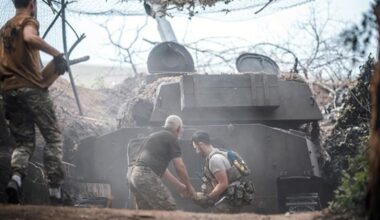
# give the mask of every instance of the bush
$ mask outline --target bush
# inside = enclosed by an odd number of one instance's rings
[[[365,188],[367,184],[368,174],[368,159],[366,153],[362,152],[353,158],[349,159],[349,168],[342,172],[341,185],[335,190],[334,195],[335,193],[334,201],[330,203],[329,209],[331,213],[336,214],[344,214],[347,218],[349,217],[352,219],[359,219],[364,218],[365,200],[366,192]]]
[[[329,146],[328,150],[331,156],[331,162],[324,167],[329,181],[334,188],[334,199],[329,205],[330,214],[337,214],[344,219],[364,219],[366,188],[368,180],[368,152],[369,140],[370,102],[369,87],[374,67],[374,59],[370,56],[367,62],[360,68],[361,72],[358,78],[356,86],[351,89],[350,95],[346,100],[341,116],[338,120],[330,137],[328,137],[326,142]]]

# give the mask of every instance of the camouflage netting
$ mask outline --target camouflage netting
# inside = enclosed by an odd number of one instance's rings
[[[130,127],[136,126],[136,122],[133,116],[134,114],[134,108],[137,104],[146,106],[148,108],[153,108],[153,104],[157,89],[161,83],[165,83],[178,82],[180,79],[180,77],[162,77],[158,79],[151,82],[145,83],[144,79],[141,78],[145,76],[139,76],[135,77],[126,79],[123,83],[115,88],[115,92],[118,94],[123,94],[124,99],[120,107],[117,119],[118,120],[118,124],[117,128],[121,128]],[[152,110],[153,109],[149,109],[147,113]]]
[[[331,185],[332,189],[336,189],[341,182],[341,175],[343,170],[347,170],[349,167],[351,158],[366,151],[368,143],[369,137],[370,105],[370,100],[369,87],[373,69],[374,62],[373,58],[369,58],[366,64],[361,67],[361,72],[354,87],[348,90],[347,94],[343,98],[343,104],[338,113],[336,122],[330,134],[324,139],[324,146],[331,157],[331,160],[322,166],[328,181]]]
[[[287,72],[283,72],[279,75],[279,79],[285,80],[288,81],[293,81],[302,82],[306,83],[303,77],[302,78],[299,74],[295,73]]]
[[[118,124],[117,129],[136,126],[135,116],[134,112],[134,108],[138,105],[143,105],[143,107],[147,108],[147,114],[150,114],[153,107],[154,103],[154,99],[157,90],[161,84],[166,83],[178,82],[180,80],[180,76],[168,77],[161,77],[157,79],[147,83],[145,80],[146,75],[138,75],[138,76],[131,78],[126,79],[123,83],[117,86],[113,89],[108,91],[114,94],[111,98],[110,102],[121,102],[117,118]],[[280,79],[297,81],[302,82],[306,82],[299,75],[290,73],[283,73],[280,77]]]
[[[162,4],[167,4],[167,2],[170,6],[170,4],[182,7],[182,6],[187,5],[194,5],[195,3],[195,1],[193,0],[162,0],[158,1]],[[214,3],[221,2],[225,2],[223,3],[227,4],[233,1],[234,0],[199,0],[199,4],[200,4],[204,6],[212,6],[216,4]],[[158,2],[157,0],[155,1],[154,0],[151,2]]]
[[[162,2],[163,5],[168,5],[167,12],[170,16],[193,16],[197,14],[210,15],[212,19],[234,20],[251,19],[258,16],[255,12],[260,11],[260,15],[269,15],[281,10],[284,10],[313,2],[314,0],[278,0],[274,1],[262,0],[183,0],[150,0],[154,2]],[[79,1],[69,1],[73,4],[68,4],[68,13],[72,12],[78,14],[92,16],[106,15],[109,16],[146,16],[143,4],[143,0],[81,0]],[[44,0],[39,1],[52,2],[55,9],[59,8],[59,4],[53,3],[56,1]],[[234,16],[224,16],[227,12],[228,13]]]
[[[191,0],[161,0],[161,2],[169,2],[169,4],[175,5],[180,8],[184,7],[184,6],[188,5],[188,7],[194,7],[195,5],[195,1]],[[216,3],[221,2],[225,2],[223,3],[227,4],[233,1],[234,0],[199,0],[199,4],[204,7],[208,6],[209,7],[214,6]]]

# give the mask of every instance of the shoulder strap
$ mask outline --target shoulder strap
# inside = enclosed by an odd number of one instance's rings
[[[219,154],[225,156],[221,150],[219,149],[217,149],[217,150],[211,153],[206,157],[205,166],[207,169],[208,173],[209,173],[214,177],[213,173],[211,171],[210,166],[209,168],[210,164],[209,162],[212,157],[213,156],[217,154]],[[228,161],[228,158],[227,159]]]
[[[217,150],[209,154],[206,158],[206,162],[207,162],[209,168],[209,162],[212,157],[213,156],[217,154],[223,155],[224,156],[228,159],[223,153],[220,149],[217,149]]]
[[[217,154],[225,155],[219,150],[219,149],[209,154],[206,159],[209,160],[211,159],[211,157]]]

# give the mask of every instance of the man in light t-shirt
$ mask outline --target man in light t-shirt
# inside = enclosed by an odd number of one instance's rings
[[[206,132],[198,131],[193,134],[192,140],[193,146],[197,153],[205,157],[204,175],[211,183],[212,189],[207,190],[211,192],[206,192],[206,194],[201,193],[197,193],[197,197],[195,198],[195,202],[200,205],[204,208],[211,208],[211,212],[218,213],[236,213],[241,210],[242,206],[234,203],[234,201],[225,198],[225,194],[227,190],[230,185],[235,183],[230,183],[228,179],[227,171],[231,166],[229,161],[227,158],[227,152],[221,151],[211,145],[209,136]]]

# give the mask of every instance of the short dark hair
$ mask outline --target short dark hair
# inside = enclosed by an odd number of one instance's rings
[[[192,138],[192,142],[196,143],[197,145],[199,142],[203,142],[205,144],[210,144],[210,139],[209,134],[203,131],[197,131],[193,134]]]
[[[29,4],[31,1],[36,1],[34,0],[12,0],[15,7],[16,8],[26,8]]]

